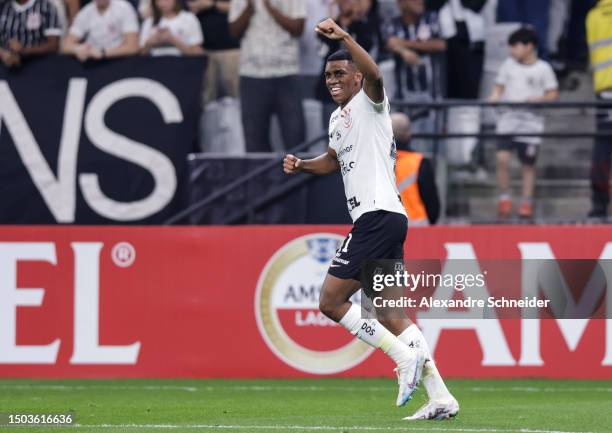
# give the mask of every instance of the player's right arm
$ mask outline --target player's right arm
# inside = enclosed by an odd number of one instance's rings
[[[283,168],[285,173],[291,175],[303,172],[319,175],[326,175],[338,171],[340,167],[337,158],[335,150],[328,146],[328,151],[325,153],[313,159],[302,160],[291,154],[286,155],[283,161]]]
[[[504,93],[504,86],[500,84],[496,84],[489,98],[490,103],[491,102],[499,102],[501,99]]]

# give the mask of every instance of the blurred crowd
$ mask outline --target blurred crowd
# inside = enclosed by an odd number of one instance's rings
[[[61,53],[74,56],[82,62],[131,55],[174,56],[206,55],[208,60],[204,73],[201,150],[226,153],[263,152],[292,147],[324,131],[334,107],[323,78],[325,57],[340,47],[338,42],[318,37],[313,30],[319,21],[331,16],[381,64],[388,96],[395,102],[433,101],[445,98],[462,99],[489,98],[494,101],[544,101],[558,98],[559,82],[570,69],[584,69],[589,59],[585,25],[587,14],[599,1],[593,0],[166,0],[0,0],[0,57],[5,66],[18,67],[24,57]],[[507,214],[509,206],[507,166],[510,152],[516,150],[524,168],[524,185],[520,216],[531,216],[531,199],[538,140],[519,140],[499,143],[497,164],[500,187],[500,214]],[[503,115],[496,128],[500,132],[508,131],[543,132],[543,121],[526,110]],[[412,117],[413,131],[432,130],[432,112],[425,111]],[[486,62],[493,59],[494,69],[487,81]],[[599,152],[609,160],[608,148]]]

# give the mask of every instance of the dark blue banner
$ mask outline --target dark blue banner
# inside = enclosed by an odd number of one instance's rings
[[[203,58],[141,57],[82,64],[69,57],[49,57],[31,61],[16,69],[0,68],[0,215],[0,223],[11,224],[75,223],[80,224],[159,224],[185,203],[186,157],[196,145],[204,62]]]

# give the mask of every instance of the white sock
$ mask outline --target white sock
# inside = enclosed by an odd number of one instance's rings
[[[379,348],[395,361],[398,366],[401,366],[413,359],[413,355],[407,346],[375,319],[363,319],[361,316],[361,308],[353,303],[347,312],[340,321],[340,324],[355,336],[366,343],[375,348]]]
[[[412,324],[399,335],[398,339],[407,346],[413,348],[420,348],[425,351],[426,356],[429,360],[423,368],[422,381],[430,400],[435,401],[445,401],[453,398],[439,373],[431,355],[428,345],[422,333],[416,325]]]

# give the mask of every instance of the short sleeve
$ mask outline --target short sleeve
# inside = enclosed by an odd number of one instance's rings
[[[377,103],[370,99],[370,98],[367,94],[363,88],[360,92],[361,96],[360,97],[363,102],[363,108],[368,110],[372,110],[376,113],[380,113],[389,112],[390,110],[389,102],[387,96],[386,92],[383,88],[384,95],[383,100]]]
[[[49,1],[45,3],[47,3],[47,11],[44,15],[43,21],[44,31],[44,36],[62,36],[62,27],[60,23],[59,15],[57,9],[55,5]]]
[[[187,12],[188,34],[188,39],[187,43],[191,46],[200,45],[203,43],[203,36],[201,27],[199,21],[193,13]]]
[[[139,31],[139,27],[137,15],[135,9],[129,3],[125,2],[121,12],[121,22],[122,30],[121,28],[123,34],[128,33],[136,33]]]
[[[147,41],[151,34],[152,26],[152,18],[148,18],[144,21],[140,34],[140,47],[144,47]]]
[[[89,30],[88,14],[89,8],[85,7],[78,12],[68,33],[71,34],[78,38],[80,40],[87,34]]]
[[[237,20],[247,6],[247,0],[231,0],[229,12],[228,16],[228,20],[229,22],[233,22]]]
[[[552,68],[549,63],[543,62],[544,67],[543,70],[543,82],[545,91],[554,90],[558,89],[558,81],[554,72]]]
[[[507,86],[509,80],[508,79],[510,64],[509,59],[507,59],[507,60],[503,62],[498,72],[497,76],[495,80],[495,84],[503,86]]]
[[[290,2],[290,9],[289,14],[290,18],[297,19],[306,18],[307,13],[306,12],[306,1],[302,0],[284,0]]]

